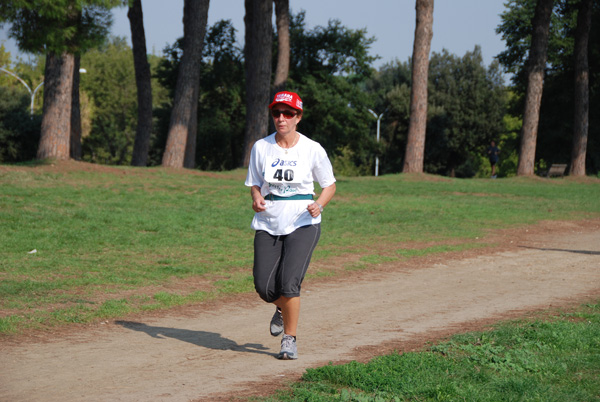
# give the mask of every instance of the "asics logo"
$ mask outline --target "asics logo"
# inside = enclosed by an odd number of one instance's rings
[[[297,161],[289,161],[283,160],[279,158],[276,158],[273,162],[271,166],[274,167],[279,166],[283,167],[290,166],[292,167],[297,166]]]

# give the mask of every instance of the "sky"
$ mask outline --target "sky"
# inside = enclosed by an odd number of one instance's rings
[[[415,0],[290,0],[290,9],[294,14],[304,9],[306,26],[311,29],[317,26],[327,26],[329,20],[337,19],[346,27],[352,29],[367,29],[367,36],[377,38],[369,54],[382,57],[373,64],[376,68],[395,60],[406,62],[412,54],[416,14]],[[433,37],[431,47],[431,52],[441,52],[443,48],[458,56],[462,56],[468,51],[472,51],[477,44],[481,47],[485,65],[489,65],[497,54],[504,50],[504,42],[494,31],[500,23],[500,14],[504,9],[504,0],[436,0],[434,6]],[[183,11],[183,0],[142,0],[147,46],[149,52],[160,56],[164,47],[183,35],[182,15]],[[230,19],[237,30],[237,39],[241,47],[244,39],[244,0],[210,0],[208,23],[209,27],[221,19]],[[125,7],[113,10],[114,20],[111,31],[113,35],[125,37],[130,41],[130,29]],[[14,41],[7,38],[7,28],[0,30],[0,40],[11,53],[16,54],[18,50]]]

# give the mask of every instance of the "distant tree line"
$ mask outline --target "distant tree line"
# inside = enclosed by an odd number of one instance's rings
[[[32,86],[43,81],[43,110],[38,99],[33,119],[28,117],[29,96],[20,83],[0,73],[0,162],[9,163],[49,157],[78,159],[105,164],[199,168],[205,170],[226,170],[244,166],[252,143],[272,131],[266,107],[274,92],[285,88],[300,93],[307,107],[299,130],[323,144],[331,156],[337,175],[372,175],[376,156],[380,162],[379,173],[424,172],[460,177],[487,176],[490,170],[484,151],[493,139],[501,149],[499,175],[532,174],[554,163],[569,163],[573,174],[596,174],[600,169],[600,142],[597,115],[588,111],[598,109],[598,48],[598,23],[600,16],[599,0],[508,0],[498,31],[506,42],[507,47],[490,66],[484,65],[479,46],[459,57],[446,51],[430,54],[433,0],[415,0],[417,19],[413,57],[406,62],[392,61],[376,70],[370,48],[374,41],[365,30],[351,30],[333,18],[327,25],[307,29],[304,12],[290,13],[288,0],[246,0],[245,48],[238,48],[235,28],[226,20],[207,26],[208,1],[184,1],[184,36],[155,56],[146,52],[141,0],[128,2],[133,47],[121,39],[107,37],[111,8],[120,5],[120,1],[87,0],[80,9],[66,6],[73,0],[60,0],[65,9],[78,11],[61,14],[52,13],[57,1],[33,10],[34,1],[1,2],[0,11],[22,49],[39,54],[33,63],[11,63],[10,56],[0,47],[0,65],[10,66]],[[376,142],[374,113],[381,116],[381,140]],[[44,28],[34,35],[29,31],[33,20]],[[513,76],[510,86],[503,82],[502,68]],[[79,76],[79,64],[88,72]],[[277,26],[270,24],[274,12]]]
[[[523,173],[537,167],[545,168],[554,163],[570,164],[571,174],[575,170],[576,175],[582,175],[586,172],[596,174],[600,169],[600,114],[593,111],[600,109],[600,49],[597,45],[600,41],[600,0],[511,0],[506,3],[506,10],[502,15],[502,23],[497,29],[506,43],[506,50],[498,55],[499,62],[513,75],[511,88],[512,94],[509,111],[510,116],[523,119],[526,108],[528,80],[532,73],[543,79],[543,90],[539,88],[540,98],[538,124],[535,135],[521,133],[520,138],[506,138],[506,148],[519,149],[517,143],[524,138],[530,141],[529,152],[535,155],[535,161]],[[547,54],[539,67],[532,66],[528,61],[536,32],[548,36],[544,40]],[[535,30],[531,26],[535,21],[546,25]],[[535,13],[546,13],[545,19]],[[541,53],[538,48],[537,55]]]

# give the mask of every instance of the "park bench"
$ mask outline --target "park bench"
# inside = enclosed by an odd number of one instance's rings
[[[552,164],[548,170],[545,175],[547,177],[551,177],[560,176],[560,177],[564,176],[566,170],[567,164]]]

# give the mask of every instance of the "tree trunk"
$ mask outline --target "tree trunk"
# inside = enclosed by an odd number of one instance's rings
[[[40,142],[37,154],[37,159],[55,158],[61,160],[69,159],[70,152],[71,116],[73,81],[74,55],[65,52],[60,55],[51,52],[47,54],[45,69],[44,100]]]
[[[273,86],[273,95],[278,92],[285,90],[285,85],[289,75],[290,57],[290,30],[289,7],[289,0],[274,0],[275,6],[277,32],[278,36],[278,56],[276,69]]]
[[[589,77],[588,54],[589,35],[591,26],[592,4],[592,0],[582,0],[579,5],[577,24],[575,35],[575,43],[574,56],[575,60],[574,99],[574,124],[573,143],[571,160],[570,175],[575,176],[585,176],[586,172],[585,165],[587,146],[589,122]]]
[[[429,55],[432,37],[433,16],[434,0],[416,0],[416,24],[413,51],[411,96],[409,128],[403,168],[404,174],[413,172],[422,173],[423,168],[427,116],[427,103],[428,95],[427,91],[428,79]]]
[[[193,108],[189,125],[188,130],[188,135],[185,153],[184,162],[184,167],[187,168],[192,169],[196,167],[195,159],[196,157],[197,133],[198,116],[197,113],[198,106],[198,102],[194,103]],[[199,95],[199,88],[197,85],[196,90],[194,96],[193,94],[194,99],[198,99]]]
[[[192,116],[197,113],[198,95],[200,72],[199,67],[201,59],[208,14],[209,0],[184,0],[184,15],[183,19],[184,27],[183,54],[179,68],[173,107],[165,152],[162,161],[162,166],[166,167],[183,168],[185,160],[186,151],[191,123],[196,120]]]
[[[82,133],[79,92],[80,84],[80,55],[76,55],[74,59],[73,75],[72,94],[71,124],[70,129],[70,158],[77,160],[81,160],[82,155],[81,140]]]
[[[243,166],[247,167],[249,163],[251,150],[255,142],[266,135],[268,128],[268,108],[270,93],[272,30],[271,22],[273,10],[273,0],[245,0],[245,56],[246,90],[246,126],[244,143]]]
[[[553,0],[538,0],[532,24],[532,31],[531,48],[529,54],[528,67],[527,71],[528,77],[528,83],[526,92],[525,107],[523,118],[523,126],[521,132],[521,139],[519,160],[517,170],[517,175],[533,175],[534,171],[536,144],[544,77],[544,70],[546,65],[547,49],[549,33],[549,28],[553,5]]]
[[[152,99],[151,76],[150,67],[148,62],[141,0],[134,0],[132,5],[129,9],[127,14],[130,24],[137,91],[138,109],[138,116],[136,133],[131,163],[132,166],[147,166],[151,132],[152,132]]]

